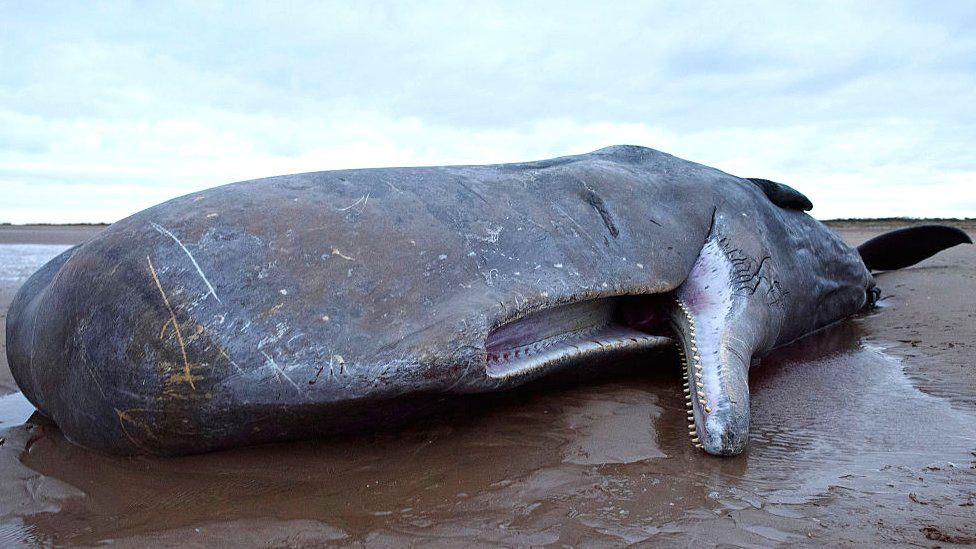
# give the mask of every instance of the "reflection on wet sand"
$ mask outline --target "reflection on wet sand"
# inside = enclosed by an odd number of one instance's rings
[[[863,490],[882,482],[888,469],[919,464],[919,460],[966,464],[976,433],[971,417],[915,390],[906,380],[897,361],[862,341],[859,321],[837,325],[769,356],[753,378],[753,438],[747,455],[732,459],[711,458],[693,449],[685,434],[680,385],[674,368],[635,369],[625,377],[554,389],[522,391],[455,407],[404,430],[171,459],[119,459],[82,450],[64,440],[56,428],[41,421],[4,429],[8,442],[1,450],[16,453],[26,469],[16,488],[8,483],[2,490],[29,490],[43,509],[23,514],[5,511],[9,539],[92,544],[103,540],[182,539],[247,541],[236,523],[256,524],[272,537],[369,542],[423,538],[449,545],[462,539],[511,544],[636,542],[651,539],[684,539],[698,535],[684,524],[764,507],[773,525],[754,524],[736,533],[740,542],[788,541],[823,528],[806,513],[789,507],[809,505],[831,489]]]

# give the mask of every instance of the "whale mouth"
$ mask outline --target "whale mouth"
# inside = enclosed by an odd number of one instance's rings
[[[660,295],[637,295],[608,297],[555,306],[531,313],[511,322],[503,324],[490,332],[486,340],[487,365],[486,372],[490,378],[505,379],[545,370],[568,363],[600,358],[605,359],[620,354],[660,350],[674,345],[674,340],[657,332],[666,319]]]

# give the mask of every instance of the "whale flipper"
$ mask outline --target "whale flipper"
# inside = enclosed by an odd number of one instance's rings
[[[872,271],[894,270],[910,266],[930,257],[941,251],[959,244],[966,243],[972,244],[970,237],[963,231],[957,228],[943,225],[922,225],[888,232],[867,241],[857,248],[866,267]]]

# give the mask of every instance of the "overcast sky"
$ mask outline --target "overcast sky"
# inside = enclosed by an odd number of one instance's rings
[[[355,167],[509,162],[574,154],[623,143],[647,146],[743,176],[768,178],[794,185],[813,199],[817,218],[892,216],[976,217],[976,2],[770,2],[766,4],[680,2],[334,3],[56,3],[0,1],[0,222],[112,222],[163,200],[210,186],[278,174]]]

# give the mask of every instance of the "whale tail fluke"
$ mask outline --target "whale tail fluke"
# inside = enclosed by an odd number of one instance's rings
[[[966,243],[972,244],[971,238],[963,231],[957,228],[941,225],[922,225],[897,230],[882,234],[864,243],[857,248],[866,267],[872,271],[881,271],[899,269],[913,265],[941,251],[956,245]]]

